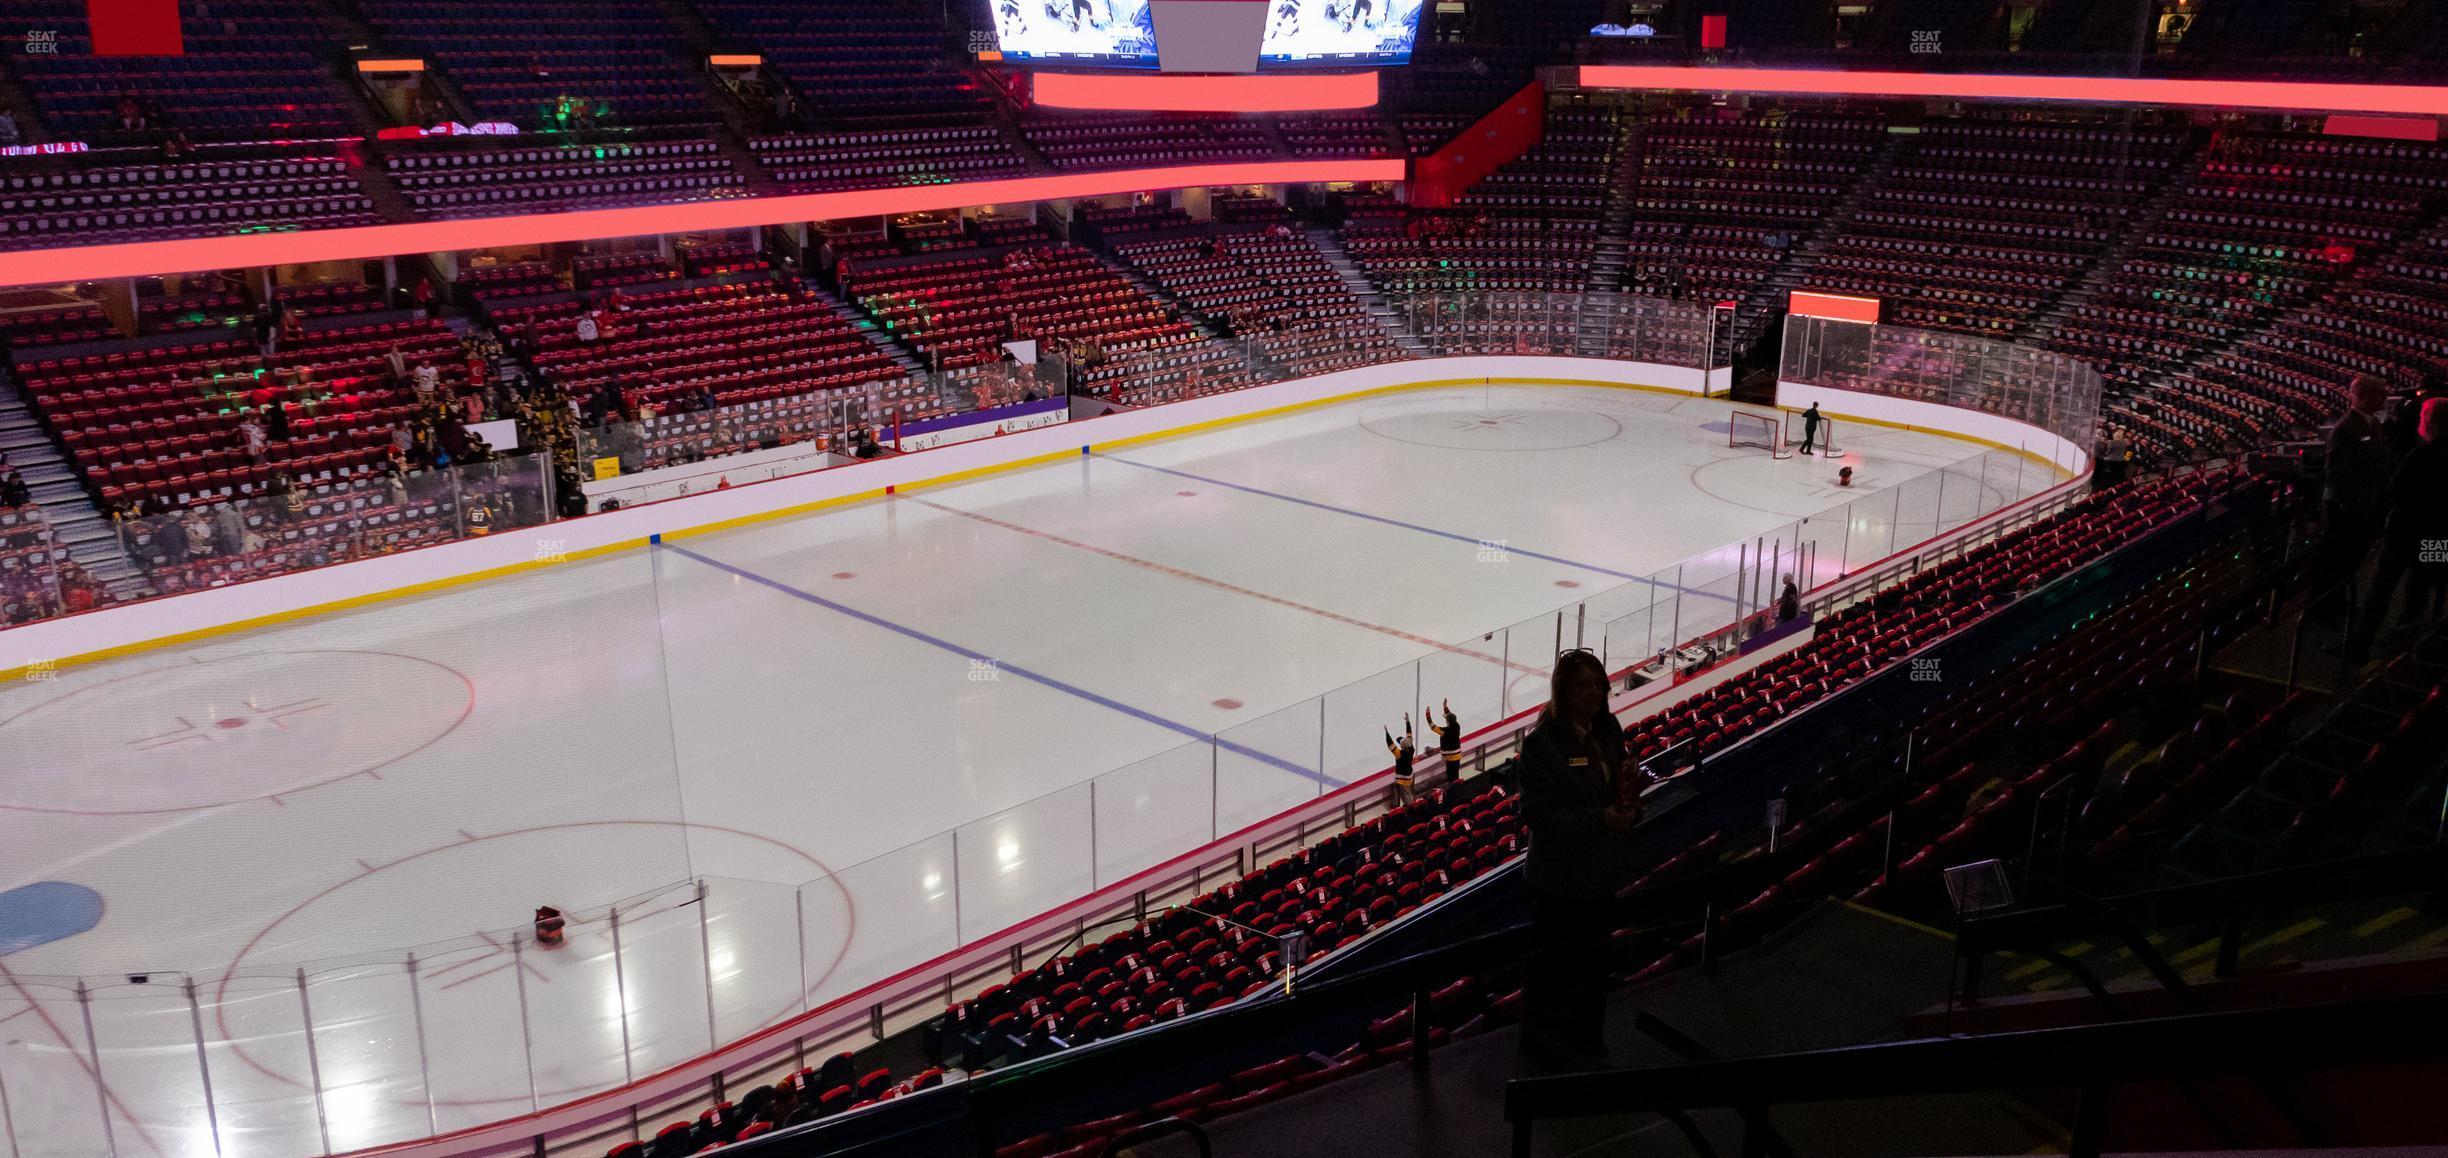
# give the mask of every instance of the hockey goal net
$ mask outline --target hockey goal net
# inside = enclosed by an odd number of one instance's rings
[[[1818,423],[1815,442],[1812,447],[1813,452],[1825,456],[1833,456],[1841,453],[1834,437],[1835,425],[1833,420],[1822,415]],[[1804,413],[1799,411],[1786,411],[1786,439],[1790,447],[1799,448],[1804,445],[1807,425]]]
[[[1732,412],[1730,417],[1729,444],[1730,448],[1755,448],[1768,450],[1774,458],[1786,458],[1792,454],[1786,439],[1784,425],[1777,417],[1738,409]]]

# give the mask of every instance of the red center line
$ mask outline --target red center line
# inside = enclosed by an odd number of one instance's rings
[[[1539,669],[1388,626],[1381,625],[1186,570],[973,512],[957,509],[928,500],[904,495],[903,501],[1094,554],[1171,577],[1204,584],[1211,587],[1432,648],[1493,663],[1522,674],[1546,675]]]
[[[51,1016],[36,1000],[12,971],[0,961],[0,974],[46,1027],[100,1091],[119,1117],[121,1124],[132,1130],[145,1147],[157,1154],[165,1152],[113,1089],[103,1079],[87,1053],[78,1049]]]

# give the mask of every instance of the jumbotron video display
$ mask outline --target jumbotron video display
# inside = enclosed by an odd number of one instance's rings
[[[1354,65],[1400,65],[1410,61],[1423,0],[1270,0],[1272,5],[1259,57],[1260,68],[1332,67]]]
[[[994,0],[999,49],[1007,59],[1042,62],[1074,62],[1108,67],[1157,68],[1158,49],[1148,0]]]

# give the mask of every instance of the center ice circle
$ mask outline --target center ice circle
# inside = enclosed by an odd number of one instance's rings
[[[0,765],[15,771],[0,794],[0,809],[88,814],[133,814],[189,811],[292,793],[378,770],[432,745],[463,723],[473,706],[473,685],[461,672],[430,660],[389,652],[311,650],[250,653],[177,662],[64,690],[26,706],[0,699]]]
[[[1567,449],[1600,443],[1617,437],[1623,428],[1614,417],[1577,408],[1532,406],[1515,408],[1467,408],[1379,413],[1361,419],[1360,427],[1377,436],[1414,445],[1453,449],[1518,452]]]

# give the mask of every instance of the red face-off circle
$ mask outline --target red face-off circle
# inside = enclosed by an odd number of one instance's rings
[[[656,971],[676,958],[695,963],[702,935],[720,986],[733,970],[757,970],[771,1005],[730,1011],[726,1024],[776,1025],[824,994],[858,936],[857,906],[850,885],[817,857],[774,838],[725,826],[669,820],[577,821],[474,834],[363,869],[300,900],[249,938],[212,992],[210,1016],[241,1062],[273,1081],[303,1089],[311,1082],[302,1056],[264,1046],[267,1026],[291,1031],[302,1010],[289,980],[302,959],[318,1019],[373,1024],[401,1016],[410,1001],[405,949],[379,948],[402,927],[457,928],[490,918],[494,929],[417,946],[419,998],[436,1050],[464,1055],[467,1032],[516,1046],[521,1003],[538,1023],[536,1094],[549,1104],[605,1088],[573,1071],[617,1069],[622,1029],[610,954],[626,954],[631,1014],[651,1003],[696,1011],[707,980],[689,969]],[[732,879],[710,881],[702,933],[694,890],[684,881],[623,903],[622,933],[587,888],[602,888],[601,860],[609,849],[632,861],[632,876],[656,874],[635,862],[677,860],[684,845],[767,879],[809,881],[799,888]],[[473,1080],[462,1072],[446,1083],[462,1094],[437,1093],[435,1104],[509,1112],[527,1103],[525,1087],[466,1093]],[[546,903],[568,908],[563,945],[537,947],[528,928],[503,925]],[[949,867],[906,858],[859,878],[892,893],[885,876],[932,890]]]
[[[141,814],[192,811],[294,793],[378,771],[429,747],[463,724],[473,707],[473,684],[460,671],[421,657],[374,651],[305,650],[252,653],[176,661],[57,692],[28,705],[0,699],[0,766],[13,770],[0,792],[0,809],[93,815]]]

